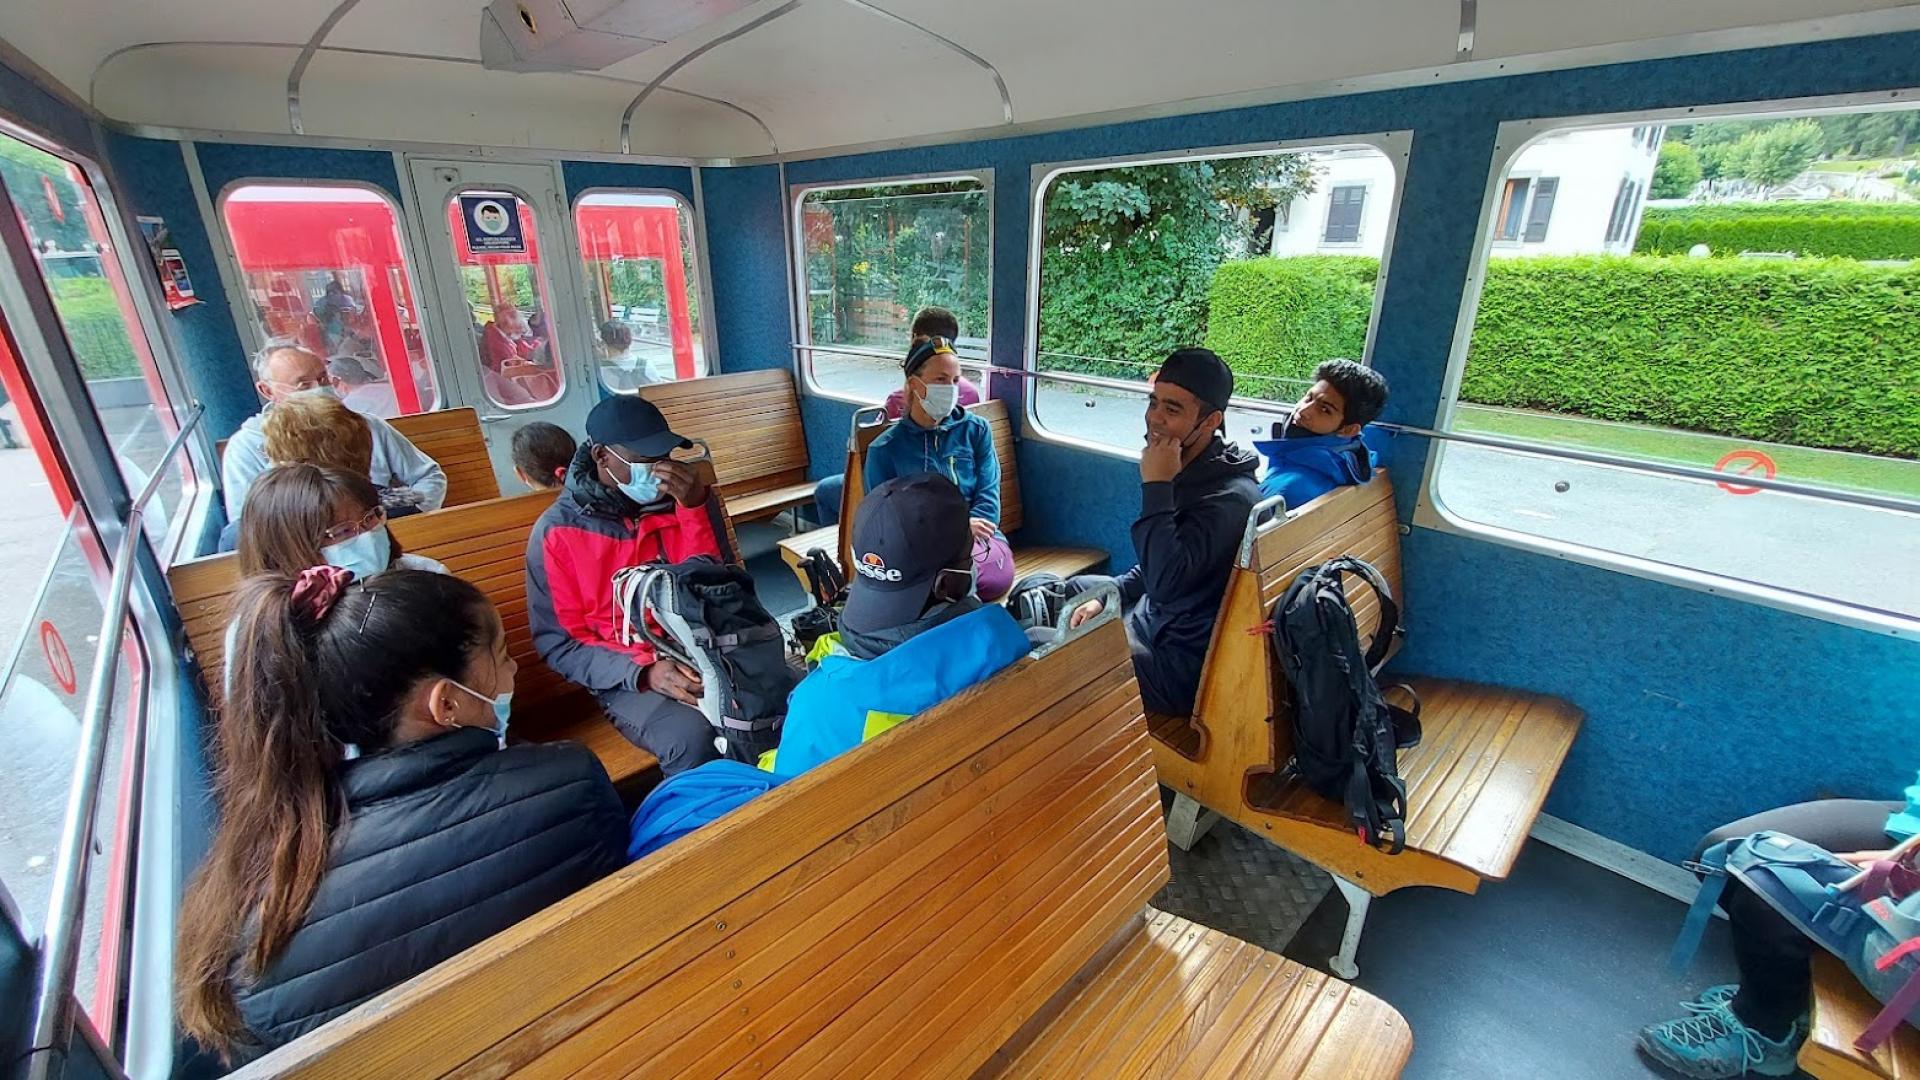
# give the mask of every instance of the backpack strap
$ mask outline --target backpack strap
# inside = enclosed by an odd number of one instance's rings
[[[1697,952],[1728,879],[1725,863],[1732,848],[1746,842],[1746,837],[1716,844],[1704,852],[1698,862],[1689,864],[1687,868],[1703,874],[1701,886],[1683,921],[1682,927],[1670,954],[1670,965],[1675,972],[1685,972]]]
[[[1365,654],[1364,661],[1369,672],[1377,674],[1383,664],[1394,641],[1405,633],[1400,626],[1400,613],[1391,588],[1377,568],[1368,562],[1350,555],[1343,555],[1322,565],[1322,569],[1337,574],[1342,571],[1354,573],[1374,589],[1380,608],[1380,622]]]
[[[1883,1008],[1855,1040],[1854,1046],[1861,1051],[1870,1053],[1887,1041],[1901,1024],[1920,1007],[1920,970],[1916,970],[1906,981],[1902,987],[1890,997]],[[1904,954],[1896,950],[1882,958],[1880,965],[1883,971]],[[1920,938],[1903,943],[1902,950],[1920,945]]]

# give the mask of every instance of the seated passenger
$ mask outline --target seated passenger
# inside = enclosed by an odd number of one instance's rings
[[[794,689],[772,771],[781,778],[793,777],[993,676],[1027,653],[1028,638],[1004,607],[983,604],[975,593],[974,539],[968,502],[951,480],[925,473],[887,481],[862,499],[853,526],[851,550],[855,569],[838,633],[821,638],[819,666]]]
[[[376,362],[370,358],[344,354],[331,357],[328,362],[328,370],[348,407],[362,415],[390,419],[400,415],[401,411],[391,382],[381,378]]]
[[[1817,944],[1736,877],[1729,879],[1718,903],[1727,916],[1740,983],[1710,987],[1684,1006],[1687,1016],[1645,1028],[1637,1040],[1644,1055],[1684,1076],[1710,1080],[1748,1075],[1796,1076],[1798,1052],[1808,1036],[1812,984],[1811,959]],[[1912,803],[1830,799],[1784,807],[1742,819],[1712,831],[1697,844],[1694,861],[1716,844],[1767,830],[1783,833],[1827,850],[1865,868],[1886,857],[1892,842],[1909,839],[1920,826],[1920,785],[1908,789]]]
[[[701,555],[723,559],[718,539],[726,526],[714,518],[707,487],[693,466],[669,459],[670,452],[693,445],[670,429],[657,407],[638,397],[621,395],[601,400],[587,416],[587,440],[574,456],[563,492],[534,525],[528,541],[526,576],[532,641],[547,664],[563,677],[590,690],[624,736],[659,758],[663,773],[672,775],[718,757],[713,730],[697,707],[703,687],[695,671],[669,658],[657,658],[648,643],[622,644],[616,629],[612,579],[617,570],[650,562],[679,562]]]
[[[947,308],[930,306],[918,311],[911,325],[909,351],[930,337],[944,337],[951,343],[959,337],[960,329],[957,317]],[[836,524],[839,520],[844,478],[842,473],[823,478],[816,486],[813,518],[821,525]],[[889,393],[883,407],[888,421],[898,421],[907,412],[907,391],[904,386]],[[959,381],[958,405],[969,408],[984,399],[979,388],[963,376]]]
[[[865,489],[871,492],[890,479],[930,471],[946,477],[958,487],[969,503],[974,564],[978,574],[978,596],[990,602],[1004,597],[1013,582],[1013,561],[1007,539],[999,530],[1000,500],[1000,469],[990,423],[957,405],[960,365],[947,340],[933,336],[915,346],[902,365],[910,404],[907,415],[873,441],[866,455],[864,477]]]
[[[1234,556],[1257,496],[1254,457],[1222,436],[1221,427],[1234,384],[1233,374],[1214,352],[1191,347],[1173,352],[1155,375],[1146,415],[1146,446],[1140,462],[1142,512],[1130,530],[1139,563],[1118,579],[1086,574],[1067,582],[1073,593],[1114,581],[1127,608],[1126,629],[1143,701],[1150,711],[1188,716],[1192,711],[1214,622],[1231,573]],[[1070,618],[1075,627],[1102,611],[1101,601],[1083,603]]]
[[[325,395],[296,395],[267,413],[261,427],[264,451],[271,465],[308,464],[351,471],[370,477],[373,447],[372,432],[362,416],[336,398]],[[379,486],[381,502],[392,518],[421,512],[421,493],[403,486]]]
[[[272,468],[255,483],[239,530],[237,557],[241,575],[294,574],[307,567],[330,564],[365,579],[391,567],[445,574],[448,568],[434,559],[405,553],[391,537],[377,491],[363,473],[297,463]],[[224,656],[232,657],[238,623],[229,617],[223,649]],[[231,687],[233,669],[230,663],[225,667],[225,685]]]
[[[480,348],[483,367],[497,373],[510,364],[528,362],[537,350],[539,342],[532,334],[529,324],[522,316],[516,304],[510,301],[503,301],[494,307],[493,316],[481,333]]]
[[[276,345],[264,349],[255,360],[256,387],[267,403],[263,412],[247,419],[229,441],[222,462],[223,498],[228,519],[237,521],[246,502],[249,487],[272,464],[266,453],[262,428],[266,416],[279,404],[301,394],[338,395],[326,365],[318,355],[296,346]],[[408,489],[423,512],[439,509],[446,499],[446,476],[438,463],[420,451],[383,419],[361,416],[373,442],[369,476],[381,489]]]
[[[237,603],[238,647],[228,663],[234,682],[213,741],[219,820],[210,850],[187,889],[181,912],[176,964],[180,1024],[187,1035],[232,1062],[287,1043],[600,878],[624,863],[626,816],[605,770],[589,750],[570,744],[502,746],[516,671],[501,621],[479,589],[451,576],[395,569],[357,583],[349,572],[323,567],[243,581]]]
[[[1290,419],[1275,424],[1271,441],[1255,441],[1254,448],[1265,457],[1268,471],[1259,488],[1262,497],[1283,496],[1287,508],[1296,509],[1338,487],[1366,483],[1371,477],[1377,460],[1360,436],[1363,428],[1381,413],[1389,392],[1384,375],[1348,359],[1323,362],[1315,372],[1313,385],[1295,406]]]
[[[517,478],[531,490],[553,490],[564,485],[568,469],[577,450],[577,444],[573,437],[561,427],[547,422],[532,422],[521,427],[514,434],[511,444],[511,454]]]

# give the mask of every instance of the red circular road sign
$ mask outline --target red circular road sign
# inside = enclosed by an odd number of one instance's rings
[[[53,678],[65,693],[71,695],[77,693],[77,677],[71,656],[59,632],[51,621],[43,621],[40,627],[40,638],[48,668]]]
[[[1765,479],[1773,479],[1777,474],[1776,464],[1770,457],[1761,451],[1750,449],[1741,449],[1726,454],[1716,463],[1715,470],[1740,475],[1757,475]],[[1717,485],[1729,493],[1737,495],[1750,495],[1759,493],[1762,489],[1758,487],[1721,481]]]

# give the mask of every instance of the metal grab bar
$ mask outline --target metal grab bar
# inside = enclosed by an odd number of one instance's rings
[[[128,509],[114,562],[99,635],[99,652],[89,679],[71,785],[54,870],[45,937],[42,942],[42,966],[36,990],[35,1017],[29,1050],[31,1079],[41,1080],[51,1075],[52,1055],[70,1022],[71,995],[85,909],[84,893],[109,730],[121,642],[127,623],[130,594],[145,508],[167,477],[169,467],[205,414],[203,408],[195,406]]]
[[[1710,469],[1622,457],[1525,440],[1427,428],[1375,419],[1369,426],[1400,434],[1475,445],[1538,456],[1713,483],[1736,482],[1741,486],[1878,509],[1920,515],[1920,500],[1843,490],[1747,474],[1734,477]],[[1148,393],[1144,384],[1094,376],[1006,368],[985,364],[967,365],[992,374],[1094,386],[1139,394]],[[1234,396],[1228,405],[1241,410],[1291,416],[1290,405]],[[886,355],[868,350],[819,346],[806,346],[795,343],[792,348],[810,351]]]

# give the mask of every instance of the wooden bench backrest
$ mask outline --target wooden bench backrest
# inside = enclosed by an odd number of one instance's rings
[[[1215,623],[1191,725],[1182,729],[1169,725],[1157,728],[1164,741],[1189,758],[1200,758],[1206,738],[1215,735],[1206,718],[1245,711],[1250,700],[1260,716],[1270,717],[1275,760],[1284,763],[1290,753],[1284,680],[1272,658],[1270,638],[1246,632],[1266,621],[1273,606],[1303,569],[1347,553],[1378,567],[1397,599],[1401,597],[1401,571],[1398,530],[1390,481],[1385,470],[1379,470],[1369,484],[1339,488],[1290,513],[1286,521],[1258,535],[1245,565],[1235,567]],[[1350,575],[1344,585],[1364,644],[1370,640],[1379,623],[1379,602],[1372,588]],[[1241,708],[1227,709],[1230,700]]]
[[[779,368],[645,386],[640,394],[660,409],[674,430],[685,437],[702,439],[710,446],[722,492],[730,497],[804,482],[809,461],[800,410],[791,372]]]
[[[719,1075],[730,1070],[830,1076],[967,1076],[985,1062],[1131,923],[1168,877],[1165,833],[1124,633],[1112,622],[1044,659],[1023,661],[989,682],[753,801],[738,811],[454,958],[234,1075],[255,1077]]]
[[[501,492],[476,411],[472,408],[457,408],[394,418],[388,422],[418,449],[440,465],[447,476],[447,495],[444,506],[450,507],[501,498]]]

